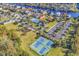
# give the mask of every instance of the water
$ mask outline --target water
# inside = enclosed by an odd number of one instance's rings
[[[60,13],[64,12],[62,13],[67,12],[67,15],[69,15],[74,18],[75,18],[79,17],[79,12],[66,11],[61,10],[63,11],[51,9],[45,7],[45,8],[37,6],[30,6],[26,5],[16,4],[16,6],[19,6],[27,8],[31,8],[43,10],[47,10],[49,12],[55,12],[53,13],[60,12]],[[77,4],[77,8],[79,9],[79,4]]]
[[[71,17],[77,18],[78,16],[79,18],[79,12],[70,12],[66,14],[71,15]]]

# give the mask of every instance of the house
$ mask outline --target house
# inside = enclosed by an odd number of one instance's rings
[[[62,14],[60,12],[56,12],[56,15],[59,16]]]

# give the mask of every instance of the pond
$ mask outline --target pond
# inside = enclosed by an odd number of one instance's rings
[[[34,6],[24,5],[18,4],[14,4],[17,6],[19,6],[27,8],[32,8],[40,10],[48,10],[46,11],[51,12],[58,13],[56,12],[65,13],[66,12],[68,16],[75,18],[79,17],[79,12],[66,11],[63,11],[52,9],[44,7]],[[79,4],[77,4],[77,8],[79,9]]]

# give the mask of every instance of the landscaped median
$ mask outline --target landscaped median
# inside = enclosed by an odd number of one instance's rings
[[[46,24],[47,29],[46,30],[47,32],[58,23],[55,21],[52,22],[48,22],[50,23]]]

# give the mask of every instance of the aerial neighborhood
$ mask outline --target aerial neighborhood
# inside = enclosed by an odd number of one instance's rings
[[[72,55],[78,56],[79,54],[79,45],[78,47],[79,41],[79,8],[79,4],[67,3],[0,3],[0,55],[5,56],[74,56]]]

